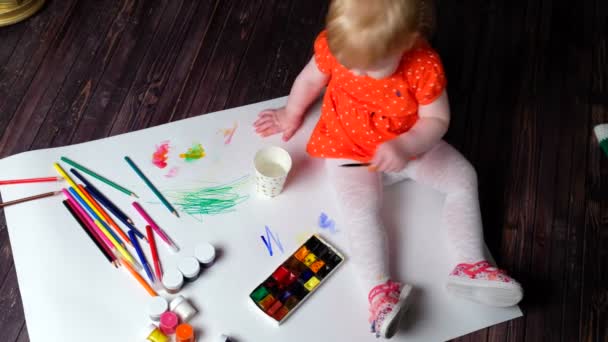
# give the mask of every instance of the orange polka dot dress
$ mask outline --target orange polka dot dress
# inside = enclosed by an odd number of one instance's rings
[[[432,103],[445,90],[446,80],[442,64],[438,55],[426,41],[419,41],[412,49],[405,53],[394,75],[381,79],[375,79],[365,75],[357,76],[339,63],[329,50],[325,30],[317,38],[314,45],[314,58],[320,71],[330,76],[323,102],[320,120],[314,129],[307,146],[308,153],[315,157],[349,159],[365,162],[370,161],[379,145],[409,131],[418,120],[418,106]]]

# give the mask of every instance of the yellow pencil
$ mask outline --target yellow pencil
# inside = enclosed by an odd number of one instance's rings
[[[105,227],[99,220],[95,219],[94,222],[108,239],[111,241],[119,252],[124,258],[126,260],[133,264],[137,269],[141,269],[141,265],[139,265],[127,250],[121,245],[118,242],[107,230]]]
[[[93,208],[97,210],[101,214],[101,218],[120,235],[120,237],[128,243],[132,245],[132,244],[129,238],[115,222],[105,211],[86,190],[82,185],[78,185],[78,186],[89,202],[93,203]]]

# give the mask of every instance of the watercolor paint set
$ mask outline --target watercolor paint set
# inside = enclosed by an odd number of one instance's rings
[[[296,310],[303,301],[310,297],[344,261],[344,257],[331,245],[317,235],[313,235],[292,255],[282,264],[262,283],[250,294],[250,298],[256,306],[275,322],[281,324]]]

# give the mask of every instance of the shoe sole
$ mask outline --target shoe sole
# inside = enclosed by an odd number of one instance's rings
[[[486,305],[498,307],[508,307],[513,306],[519,303],[523,297],[523,289],[518,283],[508,283],[486,280],[476,280],[453,276],[449,276],[446,286],[446,290],[453,295]]]
[[[409,309],[410,301],[410,295],[413,288],[411,285],[404,285],[402,289],[400,294],[399,301],[393,309],[391,313],[385,317],[384,325],[380,329],[380,334],[383,338],[388,339],[392,338],[398,330],[399,324],[404,313]]]

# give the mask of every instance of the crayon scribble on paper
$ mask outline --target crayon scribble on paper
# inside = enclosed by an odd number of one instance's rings
[[[284,250],[282,245],[278,236],[278,234],[273,234],[269,227],[265,225],[265,235],[267,236],[262,235],[260,236],[269,253],[270,256],[273,256],[274,252],[273,250],[273,246],[271,241],[274,241],[275,244],[281,252],[283,255],[284,251]]]
[[[321,213],[319,217],[318,224],[320,228],[328,231],[332,234],[334,234],[338,232],[336,228],[336,226],[335,221],[330,219],[328,215],[325,213]]]
[[[244,193],[243,185],[246,184],[250,177],[244,176],[230,183],[184,190],[171,190],[164,192],[167,196],[172,199],[171,203],[179,209],[179,211],[187,214],[202,222],[203,215],[213,215],[222,214],[235,211],[237,206],[247,200],[250,196]]]
[[[187,152],[181,154],[178,156],[188,162],[192,162],[200,159],[204,157],[205,157],[205,151],[201,144],[196,143],[198,144],[194,144],[191,148],[189,148]]]
[[[220,133],[223,134],[225,141],[224,140],[225,145],[226,145],[230,144],[238,126],[238,123],[235,121],[232,128],[222,129],[220,129]]]
[[[172,178],[176,176],[177,176],[179,169],[178,167],[172,167],[165,176],[167,178]]]
[[[153,153],[152,158],[152,163],[156,166],[161,169],[167,167],[168,154],[169,150],[169,141],[163,141],[161,144],[156,146],[156,151]]]

